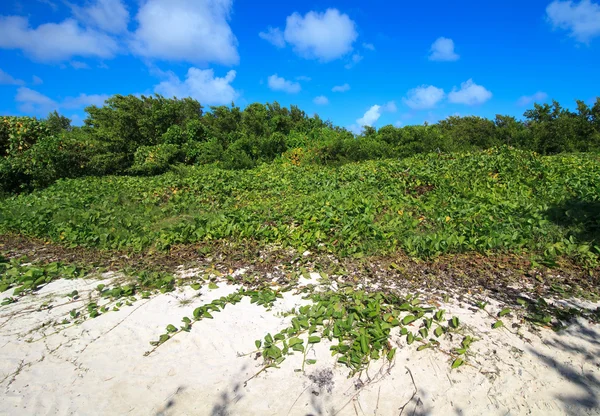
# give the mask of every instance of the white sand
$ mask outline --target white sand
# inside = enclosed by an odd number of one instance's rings
[[[270,312],[246,299],[215,314],[213,319],[195,323],[191,332],[178,335],[148,356],[143,355],[169,324],[180,325],[182,316],[191,316],[194,308],[238,289],[221,283],[215,291],[203,286],[200,297],[190,288],[143,300],[43,338],[43,334],[52,334],[57,329],[50,327],[36,329],[41,323],[61,321],[74,306],[68,305],[38,312],[33,309],[52,298],[55,305],[69,300],[56,297],[76,289],[84,299],[99,281],[65,280],[50,283],[37,294],[0,308],[0,414],[13,415],[389,415],[409,415],[518,415],[600,414],[600,328],[582,320],[560,333],[523,331],[531,344],[503,329],[491,330],[493,319],[483,312],[474,312],[454,302],[444,306],[448,316],[456,315],[472,334],[480,338],[471,348],[474,354],[468,359],[474,366],[451,370],[448,356],[434,350],[417,352],[415,345],[407,346],[403,338],[395,337],[392,342],[400,346],[393,363],[375,362],[361,378],[347,378],[348,370],[331,357],[328,342],[318,343],[308,358],[317,358],[317,364],[307,366],[305,373],[293,371],[301,366],[302,358],[299,353],[286,359],[279,369],[270,369],[244,385],[245,381],[261,369],[262,359],[239,355],[253,351],[255,340],[286,327],[289,320],[279,314],[307,301],[288,292]],[[300,283],[317,283],[314,278]],[[317,374],[320,384],[311,380]]]

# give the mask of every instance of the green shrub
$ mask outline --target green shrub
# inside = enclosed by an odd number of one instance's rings
[[[223,157],[222,166],[224,169],[235,170],[239,170],[250,169],[254,167],[256,163],[252,158],[246,151],[240,140],[232,145],[224,152]]]
[[[3,117],[0,123],[0,156],[13,157],[24,152],[32,146],[39,140],[44,137],[50,135],[50,131],[44,122],[32,117],[20,117],[11,116],[7,117]]]
[[[185,128],[186,132],[187,140],[190,141],[196,141],[201,142],[209,140],[209,131],[207,127],[198,119],[193,119],[188,121]]]
[[[189,142],[182,148],[185,153],[185,164],[197,164],[199,165],[213,163],[222,160],[223,158],[224,149],[217,139],[213,139],[206,142]]]
[[[171,125],[167,130],[162,136],[162,143],[167,144],[181,145],[187,141],[187,136],[182,128],[178,125]]]
[[[174,144],[160,144],[162,145],[148,146],[142,146],[138,148],[134,156],[134,164],[129,170],[131,173],[143,175],[154,175],[166,172],[171,164],[180,159],[182,154],[180,147]]]

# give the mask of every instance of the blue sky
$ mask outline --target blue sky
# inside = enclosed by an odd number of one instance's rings
[[[52,0],[4,0],[0,5],[0,113],[42,116],[55,109],[81,124],[85,105],[100,104],[111,94],[151,94],[157,92],[167,96],[193,96],[205,106],[234,103],[243,107],[249,103],[278,101],[282,105],[297,104],[309,114],[316,113],[338,125],[354,129],[361,125],[414,124],[438,120],[454,114],[493,117],[496,113],[520,116],[535,101],[559,100],[564,106],[573,107],[575,98],[591,103],[600,95],[600,3],[596,0],[564,1],[534,0],[494,3],[466,0],[458,2],[358,1],[310,1],[306,2],[207,0],[100,0],[78,1]]]

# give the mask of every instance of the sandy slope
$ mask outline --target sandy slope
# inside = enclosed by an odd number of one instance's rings
[[[34,308],[51,299],[55,305],[69,301],[59,296],[77,289],[84,299],[86,291],[92,291],[99,281],[74,280],[52,282],[37,294],[0,309],[0,414],[57,415],[352,415],[411,415],[600,414],[600,328],[581,320],[559,334],[544,329],[541,333],[525,332],[530,343],[504,329],[491,330],[492,317],[454,302],[442,306],[451,314],[458,316],[470,332],[482,339],[471,346],[475,355],[469,359],[474,366],[451,371],[447,356],[435,350],[418,351],[397,336],[393,341],[400,347],[393,363],[377,362],[360,378],[349,378],[347,369],[335,363],[324,341],[308,355],[319,360],[303,372],[295,372],[302,360],[299,354],[287,358],[279,369],[270,369],[245,384],[247,380],[260,370],[262,361],[252,356],[239,356],[254,350],[254,340],[286,327],[289,320],[278,314],[305,302],[299,296],[287,293],[270,312],[245,300],[214,315],[216,319],[197,322],[191,332],[175,337],[148,356],[143,355],[168,324],[178,325],[195,307],[237,290],[235,286],[220,285],[219,289],[202,288],[200,297],[190,288],[144,300],[52,335],[54,327],[37,328],[41,323],[61,321],[73,304],[38,312]]]

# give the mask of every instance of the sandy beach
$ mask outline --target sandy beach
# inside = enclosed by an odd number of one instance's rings
[[[329,351],[330,344],[326,339],[308,351],[307,358],[317,360],[300,372],[302,354],[291,355],[277,368],[270,368],[253,378],[262,368],[263,360],[254,353],[254,341],[288,326],[290,319],[283,313],[309,302],[293,292],[284,293],[270,311],[245,299],[195,324],[190,332],[176,336],[148,355],[151,345],[169,324],[178,325],[194,308],[237,290],[239,286],[220,282],[215,290],[205,286],[199,291],[187,288],[138,300],[131,305],[75,325],[58,325],[75,305],[65,295],[77,289],[81,300],[91,296],[99,283],[109,284],[115,276],[102,279],[58,280],[0,310],[0,374],[3,399],[0,403],[0,413],[8,415],[395,415],[503,415],[507,414],[562,415],[592,415],[600,413],[600,328],[581,319],[559,332],[522,325],[518,336],[510,322],[518,323],[518,317],[508,318],[506,328],[492,329],[493,316],[450,298],[442,307],[461,320],[466,331],[476,338],[468,358],[469,365],[451,370],[451,359],[436,349],[418,351],[397,334],[391,340],[398,349],[393,361],[377,360],[365,371],[352,377]],[[318,274],[311,274],[311,280],[301,279],[299,286],[317,283]],[[486,310],[500,307],[491,301]],[[39,310],[43,304],[56,306]]]

